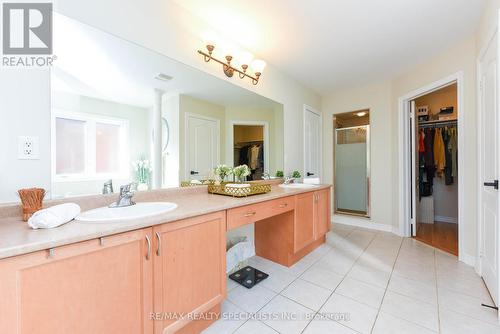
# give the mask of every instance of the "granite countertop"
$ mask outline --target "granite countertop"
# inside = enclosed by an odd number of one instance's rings
[[[198,187],[201,189],[192,190],[172,189],[149,192],[135,198],[136,202],[159,202],[163,201],[176,203],[179,207],[171,212],[146,218],[118,222],[94,223],[73,221],[59,227],[51,229],[41,229],[33,230],[19,217],[10,217],[0,218],[0,259],[24,254],[69,244],[139,229],[233,208],[312,191],[329,188],[331,185],[319,185],[318,187],[305,189],[292,189],[273,186],[272,191],[266,194],[252,196],[245,198],[235,198],[207,193],[206,187]],[[113,201],[109,196],[93,196],[95,205],[89,205],[88,201],[82,206],[83,210],[103,206],[103,200],[108,204]]]

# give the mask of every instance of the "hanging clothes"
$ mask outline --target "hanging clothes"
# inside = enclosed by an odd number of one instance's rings
[[[442,135],[445,151],[445,165],[444,170],[445,184],[447,185],[451,185],[455,182],[454,181],[452,174],[452,168],[453,164],[452,159],[452,154],[449,148],[449,143],[451,138],[450,133],[450,129],[446,128],[442,131]]]
[[[442,177],[444,171],[445,165],[445,148],[442,135],[442,130],[438,127],[436,130],[435,128],[434,143],[433,147],[434,151],[434,162],[436,169],[436,170],[438,177]]]
[[[457,162],[457,148],[458,144],[457,137],[457,127],[453,127],[449,129],[450,135],[450,142],[449,140],[448,148],[450,151],[451,158],[452,164],[451,176],[453,177],[457,177],[457,171],[458,167]]]
[[[425,144],[424,140],[425,138],[425,134],[423,130],[420,130],[419,133],[419,153],[424,153],[425,151]]]
[[[433,149],[434,139],[434,129],[425,129],[424,134],[425,134],[424,141],[424,146],[425,150],[424,154],[425,168],[427,183],[432,186],[433,182],[433,178],[435,177],[435,169]]]
[[[249,165],[250,169],[254,170],[258,168],[259,166],[259,155],[261,147],[260,145],[255,145],[251,146],[248,152],[249,156]]]

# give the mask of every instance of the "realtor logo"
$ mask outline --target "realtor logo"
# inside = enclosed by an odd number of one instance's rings
[[[3,55],[52,55],[52,3],[3,3]]]

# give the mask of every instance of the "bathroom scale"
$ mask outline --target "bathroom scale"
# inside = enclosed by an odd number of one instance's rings
[[[247,266],[229,275],[229,278],[243,286],[250,289],[257,284],[268,277],[269,275],[257,269],[250,266]]]

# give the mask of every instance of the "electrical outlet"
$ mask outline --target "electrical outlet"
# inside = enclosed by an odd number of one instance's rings
[[[39,159],[39,138],[32,136],[18,136],[18,159],[23,160],[35,160]]]

